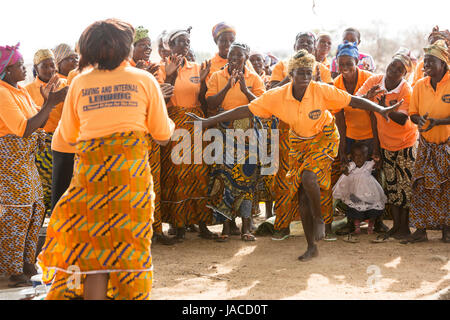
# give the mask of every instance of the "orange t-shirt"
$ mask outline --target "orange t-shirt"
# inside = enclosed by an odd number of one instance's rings
[[[67,80],[68,78],[68,76],[66,76],[58,72],[57,74],[60,79],[62,79]],[[69,73],[70,75],[70,72]]]
[[[346,107],[348,108],[344,108],[345,119],[347,128],[346,132],[346,136],[352,139],[359,140],[363,140],[373,138],[373,134],[371,124],[370,115],[371,114],[367,111],[350,107]],[[350,92],[350,94],[354,94],[362,87],[366,80],[372,76],[373,74],[368,71],[357,68],[358,76],[357,84],[354,92]],[[334,81],[334,86],[342,90],[346,91],[342,74],[340,74]]]
[[[281,81],[285,79],[288,75],[288,61],[281,60],[274,66],[270,80],[271,81]],[[317,64],[319,65],[319,69],[321,80],[322,82],[331,84],[333,81],[331,77],[331,71],[324,65],[322,63],[316,62],[315,66],[313,68],[313,76],[317,75],[316,74]]]
[[[41,81],[37,76],[34,81],[24,87],[28,92],[32,98],[36,105],[41,106],[44,104],[44,99],[40,92],[40,87],[46,85],[46,82]],[[64,103],[63,101],[54,107],[54,109],[50,112],[48,120],[45,125],[43,129],[49,133],[53,133],[57,126],[61,116]],[[63,79],[60,79],[61,83],[57,90],[61,89],[67,86],[67,80]],[[57,77],[60,77],[59,73]]]
[[[228,59],[220,57],[219,53],[216,53],[214,57],[210,60],[211,64],[210,71],[206,79],[207,84],[209,80],[213,73],[218,71],[222,69],[228,62]],[[255,71],[250,61],[248,59],[245,66],[254,72]]]
[[[77,70],[79,69],[75,69],[71,71],[70,71],[67,78],[67,84],[70,85],[73,80],[76,76],[80,74],[81,73]]]
[[[16,88],[8,84],[8,83],[0,79],[0,99],[1,103],[0,112],[0,137],[11,134],[22,137],[26,128],[28,119],[29,119],[38,113],[39,107],[36,105],[26,89],[20,85]]]
[[[433,89],[430,82],[431,78],[428,76],[418,81],[413,89],[413,91],[409,108],[409,112],[411,115],[416,114],[423,116],[427,113],[429,118],[443,119],[449,117],[450,117],[450,71],[447,72],[436,87],[436,91]],[[450,125],[439,125],[441,126],[436,126],[426,132],[421,133],[424,139],[429,142],[438,144],[446,142],[450,136]],[[428,125],[428,120],[424,127],[426,129]]]
[[[284,122],[288,124],[300,137],[309,138],[318,134],[323,130],[324,126],[328,125],[333,121],[333,117],[329,110],[337,110],[347,106],[351,100],[351,95],[330,85],[319,82],[311,81],[307,89],[301,102],[294,98],[292,91],[292,82],[277,88],[271,89],[258,98],[252,101],[249,105],[250,111],[255,115],[264,118],[268,118],[274,115]]]
[[[230,110],[240,106],[245,105],[249,103],[248,98],[242,92],[240,88],[240,84],[237,82],[226,94],[221,106],[225,110]],[[218,94],[227,84],[230,78],[230,75],[227,67],[225,69],[215,72],[211,77],[208,83],[208,89],[206,94],[206,98]],[[261,95],[265,92],[265,88],[264,84],[262,80],[256,73],[251,71],[246,67],[244,75],[245,82],[249,90],[257,97]]]
[[[424,69],[424,60],[422,59],[417,65],[414,71],[414,74],[412,82],[412,86],[414,87],[418,80],[422,79],[424,76],[423,67]]]
[[[62,139],[70,143],[103,137],[119,132],[136,131],[142,131],[150,133],[155,140],[166,140],[170,138],[176,125],[169,119],[163,97],[158,84],[154,77],[147,72],[130,66],[126,64],[122,64],[112,71],[94,69],[88,72],[84,72],[73,80],[66,98],[59,128]]]
[[[173,94],[167,106],[176,106],[188,109],[200,106],[199,97],[201,83],[200,82],[200,72],[201,66],[197,63],[188,61],[185,58],[185,65],[178,70],[178,74],[175,82]],[[165,65],[162,65],[158,72],[158,79],[159,83],[164,83],[166,78]]]
[[[389,151],[396,151],[413,146],[416,142],[418,137],[418,132],[417,127],[409,118],[403,126],[391,120],[387,121],[380,114],[375,112],[377,120],[378,135],[381,147]],[[398,110],[400,112],[409,115],[409,106],[412,90],[410,84],[405,80],[403,80],[398,87],[389,92],[386,93],[386,105],[390,106],[403,99],[404,101]],[[381,89],[385,89],[384,75],[375,75],[370,77],[358,91],[356,95],[361,96],[367,93],[374,85],[379,85]],[[371,101],[377,102],[376,98],[382,96],[380,94]]]

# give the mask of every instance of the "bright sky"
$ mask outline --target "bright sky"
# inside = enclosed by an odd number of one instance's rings
[[[257,1],[241,0],[133,0],[129,1],[107,0],[88,0],[66,1],[57,0],[37,1],[2,1],[2,16],[0,20],[1,45],[21,43],[21,50],[27,63],[31,63],[34,52],[41,48],[52,48],[59,43],[63,42],[74,45],[85,28],[94,21],[112,17],[120,18],[136,26],[143,25],[149,29],[153,41],[163,29],[193,27],[191,34],[191,45],[194,50],[215,53],[216,48],[211,35],[212,26],[221,21],[225,21],[235,26],[238,32],[237,39],[250,45],[251,48],[267,51],[272,50],[292,50],[295,35],[302,30],[318,29],[329,30],[350,26],[361,28],[370,27],[376,22],[385,30],[394,34],[410,28],[429,30],[436,24],[443,29],[450,29],[448,14],[450,10],[450,1],[446,0],[371,0],[261,0]],[[315,13],[312,12],[313,2],[315,2]]]

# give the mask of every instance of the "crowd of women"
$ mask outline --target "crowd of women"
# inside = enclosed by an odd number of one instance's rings
[[[273,240],[286,240],[290,234],[289,224],[300,217],[308,247],[298,259],[306,261],[318,255],[317,240],[337,241],[332,225],[337,203],[347,216],[348,223],[340,232],[349,234],[347,241],[356,241],[363,221],[368,220],[367,233],[378,232],[375,242],[384,242],[394,238],[406,243],[427,241],[427,230],[442,230],[442,241],[450,242],[449,188],[450,134],[450,33],[435,27],[429,35],[423,58],[418,62],[406,47],[394,52],[387,68],[375,74],[375,62],[370,55],[359,51],[361,36],[357,29],[349,28],[344,31],[335,56],[331,56],[331,36],[327,33],[299,32],[294,40],[292,56],[286,60],[251,50],[247,44],[236,41],[237,31],[223,21],[212,28],[212,36],[218,50],[212,59],[198,64],[190,45],[191,28],[163,32],[156,40],[160,62],[150,61],[152,45],[148,30],[115,19],[94,22],[81,35],[75,49],[65,44],[35,52],[33,63],[34,81],[24,87],[19,84],[27,77],[24,62],[17,46],[0,46],[0,273],[10,275],[11,286],[28,285],[30,277],[36,274],[36,259],[42,268],[44,280],[53,283],[46,299],[149,299],[152,283],[151,242],[171,245],[184,240],[186,231],[195,231],[204,239],[226,243],[232,235],[239,235],[243,241],[255,241],[253,217],[259,213],[259,203],[265,202],[267,218],[275,215]],[[254,161],[255,155],[249,141],[233,136],[234,153],[214,151],[216,162],[172,161],[177,146],[186,136],[193,141],[189,150],[179,153],[182,159],[193,159],[198,151],[194,131],[194,122],[201,122],[204,129],[212,127],[226,140],[228,129],[250,129],[260,138],[263,130],[268,133],[266,145],[272,151],[271,135],[279,132],[279,161],[272,175],[261,174],[266,163]],[[38,238],[45,216],[50,217],[44,246],[38,248]],[[387,210],[394,225],[388,230],[381,220]],[[74,269],[81,282],[79,286],[69,286]],[[211,232],[207,226],[223,224],[221,235]],[[169,235],[163,234],[162,223],[170,224]],[[185,135],[174,135],[175,129],[184,129]],[[242,219],[241,231],[236,224],[236,216]]]

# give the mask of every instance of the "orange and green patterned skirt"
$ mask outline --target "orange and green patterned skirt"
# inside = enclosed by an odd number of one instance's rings
[[[150,298],[152,282],[152,258],[150,248],[151,244],[154,202],[153,182],[149,162],[149,140],[144,132],[126,132],[81,142],[77,146],[78,157],[74,167],[74,174],[70,186],[55,206],[47,230],[46,242],[38,259],[44,271],[44,280],[48,282],[53,280],[51,288],[45,299],[71,299],[83,296],[83,282],[87,274],[109,273],[107,296],[111,299],[132,300],[142,300]]]

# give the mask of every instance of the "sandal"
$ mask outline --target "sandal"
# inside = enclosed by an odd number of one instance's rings
[[[249,233],[245,233],[247,234],[242,234],[241,236],[241,240],[246,242],[255,241],[256,241],[256,237],[253,235]]]
[[[230,238],[229,235],[218,235],[216,239],[215,237],[215,241],[218,242],[228,242]]]
[[[352,234],[347,234],[349,235],[345,238],[344,236],[343,241],[351,243],[359,243],[359,239],[358,238],[353,236]]]
[[[392,241],[392,240],[388,234],[387,233],[385,234],[381,234],[376,237],[377,238],[370,241],[373,243],[381,243],[388,242]]]
[[[217,239],[220,237],[216,234],[211,232],[201,232],[197,235],[200,237],[204,239],[211,240]]]

